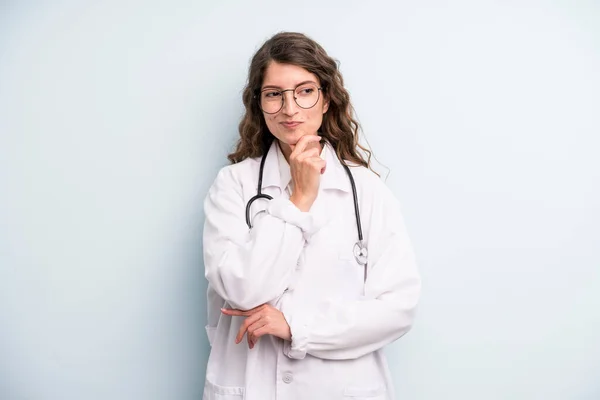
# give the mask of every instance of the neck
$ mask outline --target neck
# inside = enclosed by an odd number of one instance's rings
[[[284,156],[284,157],[288,163],[289,164],[290,157],[292,150],[290,146],[289,145],[278,140],[278,144]]]

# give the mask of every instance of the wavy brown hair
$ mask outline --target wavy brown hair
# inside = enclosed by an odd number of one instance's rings
[[[359,143],[359,124],[354,118],[349,93],[344,87],[343,80],[336,61],[328,55],[318,43],[301,33],[281,32],[268,39],[253,56],[249,67],[248,80],[243,92],[243,101],[245,108],[245,113],[239,125],[240,136],[234,152],[228,155],[230,163],[237,163],[247,158],[260,157],[268,150],[274,138],[268,129],[262,112],[258,103],[258,97],[268,65],[272,62],[299,66],[314,74],[319,78],[325,97],[329,102],[329,109],[324,115],[319,134],[335,149],[338,159],[342,162],[347,161],[370,168],[371,152]],[[359,150],[366,154],[366,160]]]

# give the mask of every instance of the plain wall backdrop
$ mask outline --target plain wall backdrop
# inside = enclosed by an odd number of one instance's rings
[[[237,125],[243,111],[241,97],[250,57],[265,39],[281,30],[302,31],[315,39],[338,59],[365,135],[379,162],[376,166],[400,200],[424,280],[422,301],[414,330],[386,349],[400,400],[599,400],[600,391],[600,4],[596,1],[297,1],[110,1],[2,2],[0,6],[0,400],[196,400],[201,398],[209,349],[205,332],[205,282],[202,257],[203,198],[237,137]]]

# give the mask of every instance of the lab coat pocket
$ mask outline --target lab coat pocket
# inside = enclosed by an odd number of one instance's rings
[[[387,400],[386,394],[386,390],[385,386],[376,386],[374,387],[346,387],[344,391],[344,399],[351,400]]]
[[[242,387],[227,387],[218,385],[206,380],[205,385],[203,396],[203,400],[243,400],[245,396],[245,389]]]

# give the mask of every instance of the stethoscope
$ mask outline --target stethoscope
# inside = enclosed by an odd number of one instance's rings
[[[367,273],[368,250],[364,243],[360,218],[356,186],[352,174],[348,166],[342,163],[350,181],[353,195],[354,207],[356,222],[358,236],[358,240],[355,244],[353,248],[354,257],[359,265],[364,266],[364,279],[366,282]],[[260,199],[272,200],[274,197],[261,193],[264,166],[267,155],[266,150],[262,157],[259,172],[257,194],[248,201],[246,207],[246,221],[249,228],[251,229],[252,227],[250,219],[250,208],[253,202]]]

